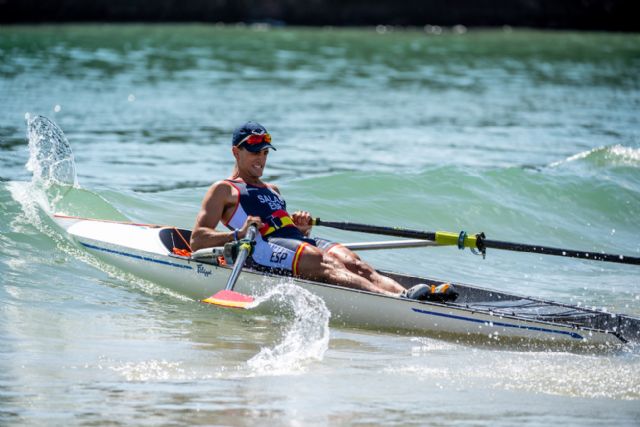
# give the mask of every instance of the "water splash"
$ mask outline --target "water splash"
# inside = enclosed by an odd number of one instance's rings
[[[25,168],[33,173],[29,191],[38,206],[47,213],[58,213],[70,215],[117,220],[127,220],[128,218],[117,210],[107,201],[97,194],[81,188],[78,182],[74,158],[70,144],[63,132],[54,122],[43,116],[30,117],[27,113],[27,133],[30,156]]]
[[[27,134],[29,145],[30,156],[26,166],[29,171],[33,172],[33,182],[41,184],[46,188],[52,185],[77,186],[77,178],[73,153],[66,137],[63,132],[54,122],[43,116],[36,116],[32,118],[27,114]]]
[[[74,188],[78,187],[74,157],[67,139],[63,132],[54,122],[43,116],[32,117],[27,113],[27,133],[29,152],[29,159],[25,166],[32,174],[31,186],[34,194],[38,194],[38,204],[47,212],[54,212],[56,204],[61,200]]]
[[[304,371],[305,363],[311,360],[321,360],[328,347],[329,339],[329,325],[330,313],[326,306],[321,298],[300,287],[287,282],[282,282],[272,288],[264,295],[256,298],[256,306],[267,302],[276,307],[276,311],[288,318],[293,315],[293,320],[283,332],[283,339],[272,348],[262,348],[259,353],[247,362],[254,374],[263,375],[275,375],[290,374],[297,371]]]

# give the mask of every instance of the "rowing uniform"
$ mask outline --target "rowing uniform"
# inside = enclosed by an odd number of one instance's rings
[[[301,254],[310,245],[315,246],[323,250],[329,250],[337,244],[321,238],[306,238],[295,225],[291,217],[286,210],[286,202],[278,193],[267,186],[256,186],[248,184],[241,180],[228,180],[224,180],[232,185],[238,192],[238,199],[235,210],[230,219],[225,225],[232,230],[242,228],[248,216],[259,216],[263,224],[259,231],[260,235],[256,237],[256,243],[252,257],[255,263],[270,270],[291,272],[294,276],[298,276],[298,265]]]

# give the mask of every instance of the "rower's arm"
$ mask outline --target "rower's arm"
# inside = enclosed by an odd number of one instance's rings
[[[238,202],[233,200],[233,195],[231,187],[222,182],[217,182],[209,188],[203,200],[200,212],[198,213],[191,237],[191,249],[195,251],[202,248],[221,246],[235,239],[233,231],[218,231],[215,228],[221,220],[226,208]]]

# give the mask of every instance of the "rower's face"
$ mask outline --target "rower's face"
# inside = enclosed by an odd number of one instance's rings
[[[256,153],[234,147],[234,155],[238,163],[239,168],[248,172],[251,176],[258,177],[262,176],[269,152],[268,147]]]

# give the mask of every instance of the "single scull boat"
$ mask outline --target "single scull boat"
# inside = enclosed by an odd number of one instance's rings
[[[321,297],[330,311],[334,323],[355,327],[456,339],[461,337],[502,342],[530,342],[557,343],[563,345],[618,346],[630,341],[640,342],[640,318],[517,295],[463,284],[455,283],[459,296],[454,302],[438,303],[391,297],[298,278],[290,278],[293,283]],[[175,254],[188,248],[189,230],[161,226],[54,215],[54,219],[72,239],[102,261],[198,301],[202,300],[223,289],[231,274],[231,267],[219,262],[212,250],[201,250],[193,254]],[[237,291],[249,294],[260,294],[284,277],[245,267],[236,285]],[[407,288],[419,283],[441,285],[442,281],[383,271]]]

